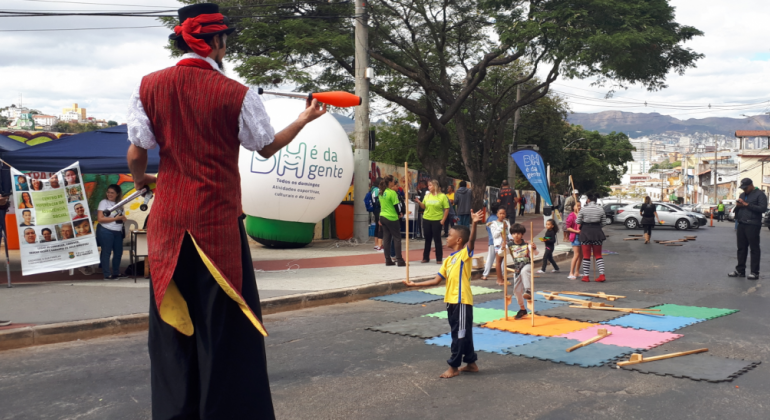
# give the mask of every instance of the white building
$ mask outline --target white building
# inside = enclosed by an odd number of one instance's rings
[[[36,126],[49,127],[54,125],[58,122],[58,118],[54,116],[48,115],[43,115],[37,114],[39,115],[33,115],[33,119]]]
[[[9,108],[3,111],[0,111],[0,115],[9,119],[12,120],[18,119],[22,114],[29,113],[29,109],[25,107],[20,108],[15,106],[16,105],[11,105]]]
[[[81,120],[81,114],[72,110],[61,115],[60,119],[61,121],[70,122],[80,122]]]

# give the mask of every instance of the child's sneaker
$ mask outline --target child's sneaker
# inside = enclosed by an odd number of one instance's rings
[[[542,274],[546,273],[542,270],[538,270],[537,272],[536,270],[536,274]]]
[[[549,272],[551,273],[557,273],[561,272],[557,269],[554,269]]]
[[[597,282],[604,282],[606,279],[604,274],[602,274],[596,279],[594,280]]]
[[[514,317],[515,320],[519,320],[529,314],[528,313],[526,310],[522,309],[520,309],[516,314]]]
[[[584,282],[590,282],[590,280],[589,276],[583,276],[581,280]]]
[[[530,300],[531,298],[531,291],[528,289],[527,288],[524,292],[522,297],[526,300]]]

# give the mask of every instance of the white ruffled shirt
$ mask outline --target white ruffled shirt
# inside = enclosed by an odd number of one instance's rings
[[[270,119],[257,92],[250,88],[244,97],[239,118],[239,141],[244,148],[251,151],[258,151],[274,141],[275,133],[270,123]],[[157,147],[157,142],[149,119],[145,111],[140,98],[141,81],[135,89],[129,101],[127,126],[128,130],[128,140],[133,144],[144,149],[151,149]],[[186,53],[181,59],[195,58],[205,60],[215,69],[221,72],[215,61],[208,57],[203,57],[194,53]]]

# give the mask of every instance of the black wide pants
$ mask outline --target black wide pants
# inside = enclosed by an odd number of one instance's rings
[[[268,377],[264,338],[240,309],[237,303],[228,297],[212,276],[198,254],[190,236],[185,235],[173,279],[187,304],[194,327],[194,334],[189,337],[180,333],[161,319],[151,290],[149,325],[149,351],[151,364],[152,418],[156,420],[177,419],[275,419]],[[262,316],[250,252],[242,223],[240,222],[243,276],[242,294],[245,301],[261,321]]]
[[[759,274],[761,252],[760,254],[760,236],[761,226],[739,223],[736,230],[737,242],[737,253],[738,263],[735,270],[740,273],[745,273],[747,257],[750,249],[751,261],[751,268],[750,273]]]
[[[472,332],[473,332],[473,306],[465,304],[451,304],[447,303],[446,305],[452,340],[451,345],[451,357],[446,361],[449,365],[455,368],[459,368],[463,362],[467,364],[476,362],[478,358],[474,348]]]
[[[433,242],[435,251],[436,261],[441,261],[443,258],[443,243],[441,237],[442,225],[440,220],[423,220],[424,230],[424,236],[425,240],[423,256],[423,260],[430,261],[430,255],[431,243]]]

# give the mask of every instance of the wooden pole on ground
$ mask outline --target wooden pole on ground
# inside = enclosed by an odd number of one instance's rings
[[[623,366],[630,365],[671,358],[693,354],[705,352],[709,350],[706,348],[699,349],[688,351],[674,353],[666,355],[657,356],[649,357],[644,357],[640,354],[636,353],[631,355],[629,361],[619,362],[616,364],[619,366]]]
[[[406,281],[409,282],[409,218],[409,185],[408,166],[408,162],[405,162],[404,166],[405,172],[405,212],[406,239],[406,256],[405,260],[406,266]]]
[[[533,240],[533,222],[530,222],[531,226],[530,231],[531,240],[530,241],[530,248],[529,252],[531,261],[530,266],[531,279],[530,286],[530,304],[532,313],[531,316],[531,326],[534,327],[535,323],[534,290],[534,251],[533,247],[534,243]]]

